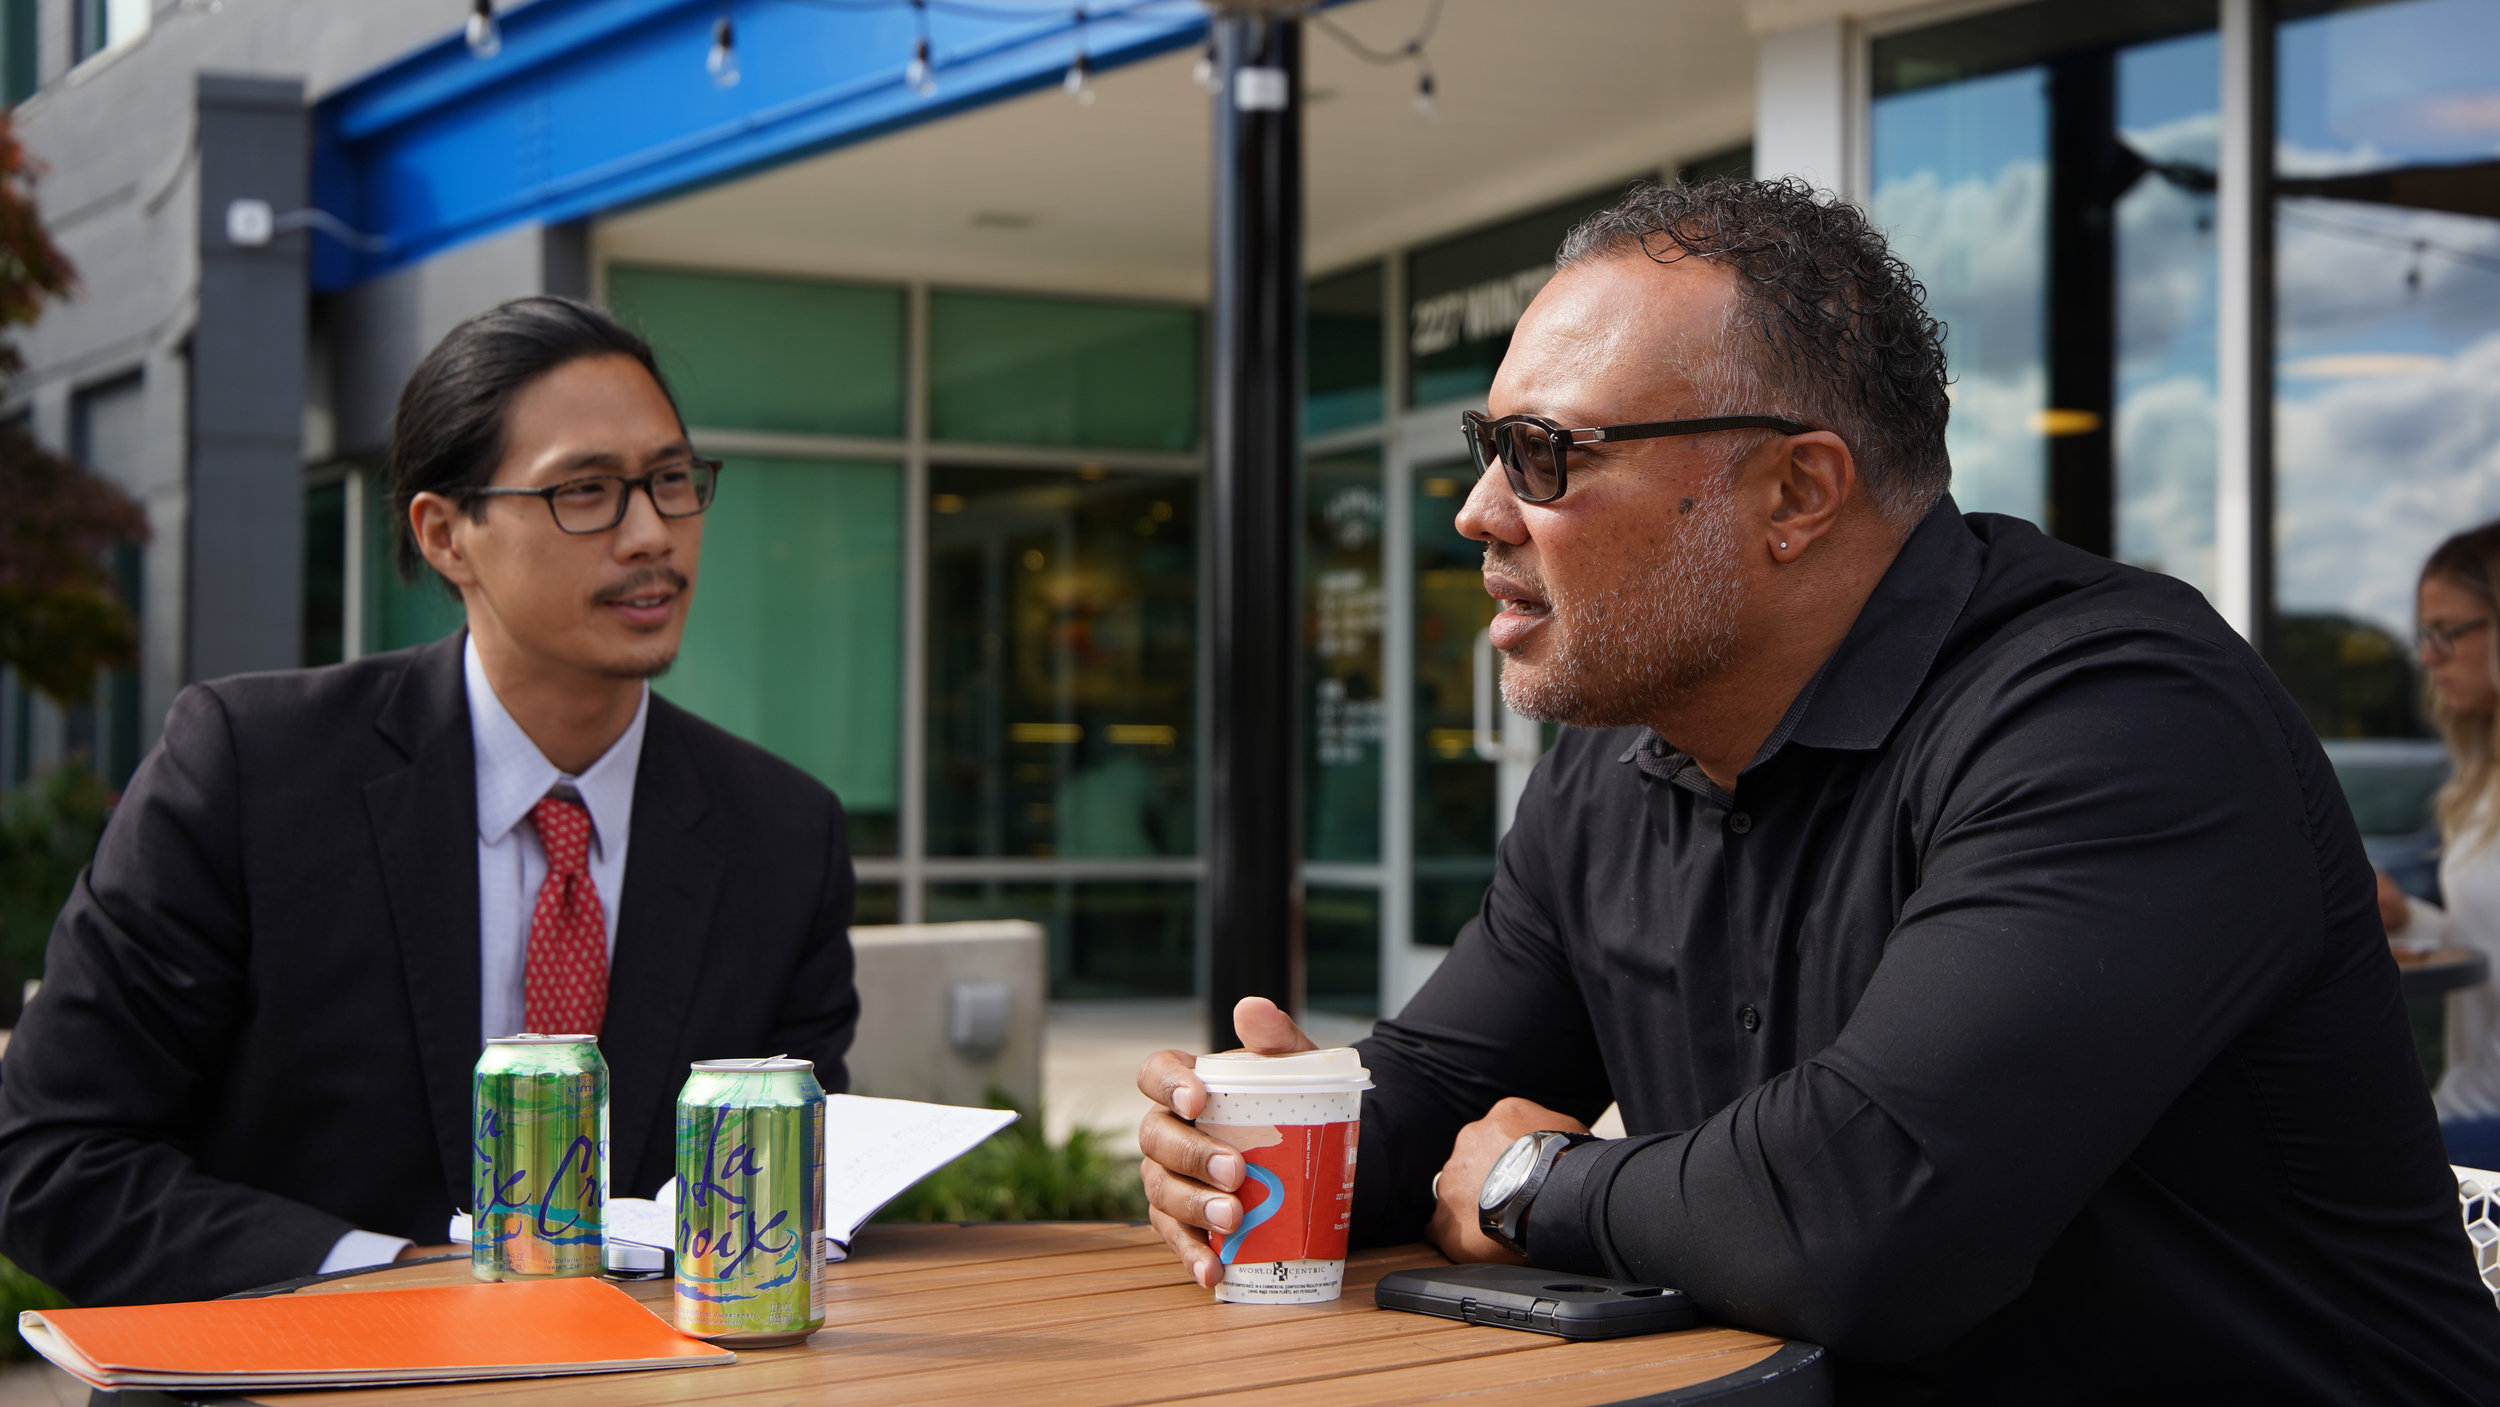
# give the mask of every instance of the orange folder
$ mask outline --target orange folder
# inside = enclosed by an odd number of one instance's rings
[[[331,1386],[543,1376],[729,1364],[734,1353],[685,1337],[622,1291],[594,1278],[573,1278],[105,1308],[25,1311],[19,1331],[45,1358],[97,1388],[225,1389]]]

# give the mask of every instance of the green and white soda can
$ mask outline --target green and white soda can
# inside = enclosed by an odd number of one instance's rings
[[[779,1058],[695,1062],[677,1103],[674,1318],[679,1332],[732,1347],[760,1347],[800,1342],[823,1326],[825,1096],[808,1060]]]
[[[592,1035],[520,1035],[490,1039],[473,1073],[472,1275],[488,1281],[599,1275],[603,1268],[606,1201],[609,1183],[609,1072]]]

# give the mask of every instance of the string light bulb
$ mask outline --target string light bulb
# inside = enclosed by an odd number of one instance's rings
[[[1419,66],[1417,84],[1413,100],[1415,110],[1423,117],[1429,119],[1437,116],[1437,98],[1435,80],[1430,70]]]
[[[715,21],[712,45],[706,60],[706,69],[715,85],[724,89],[736,86],[742,77],[736,54],[734,30],[731,18],[725,13]]]
[[[1219,81],[1215,41],[1210,33],[1210,38],[1202,50],[1193,68],[1193,79],[1197,86],[1211,95],[1218,91]]]
[[[1063,81],[1063,88],[1070,97],[1081,106],[1090,106],[1095,100],[1095,94],[1090,81],[1091,71],[1085,43],[1086,10],[1080,5],[1074,11],[1076,46],[1074,57]]]
[[[494,58],[502,47],[501,31],[494,12],[493,0],[475,0],[465,28],[465,43],[474,57],[481,60]]]
[[[912,57],[906,68],[905,76],[907,85],[923,98],[932,97],[936,91],[928,30],[925,0],[911,0],[916,28],[916,38]]]

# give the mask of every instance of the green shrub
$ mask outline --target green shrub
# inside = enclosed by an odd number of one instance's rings
[[[0,997],[0,1019],[15,1008],[16,982],[41,976],[43,954],[53,922],[91,856],[117,797],[101,776],[82,762],[70,762],[0,801],[0,978],[10,985]]]
[[[14,1330],[20,1311],[66,1307],[70,1302],[5,1259],[0,1259],[0,1315],[4,1315],[8,1332],[0,1338],[0,1363],[32,1357],[34,1352]]]
[[[1049,1144],[1040,1115],[1032,1112],[910,1189],[876,1215],[879,1222],[1132,1221],[1145,1218],[1145,1203],[1135,1164],[1109,1154],[1091,1130],[1075,1129],[1063,1144]],[[994,1092],[992,1107],[1012,1107]]]

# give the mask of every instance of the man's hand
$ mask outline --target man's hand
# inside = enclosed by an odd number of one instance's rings
[[[1241,1152],[1198,1132],[1190,1123],[1205,1107],[1206,1091],[1194,1072],[1195,1056],[1168,1049],[1151,1056],[1140,1069],[1139,1089],[1160,1106],[1140,1126],[1141,1174],[1153,1224],[1198,1284],[1211,1289],[1222,1281],[1223,1268],[1208,1241],[1207,1230],[1231,1231],[1244,1215],[1236,1192],[1244,1181],[1246,1160]],[[1236,1004],[1233,1023],[1250,1051],[1263,1055],[1286,1055],[1317,1048],[1271,1000],[1251,996]]]
[[[1494,1163],[1520,1136],[1540,1131],[1587,1132],[1586,1126],[1570,1116],[1515,1096],[1501,1100],[1482,1118],[1463,1127],[1449,1159],[1435,1179],[1437,1205],[1426,1230],[1427,1238],[1454,1262],[1494,1262],[1520,1264],[1525,1262],[1490,1239],[1479,1228],[1478,1202],[1482,1186]]]

